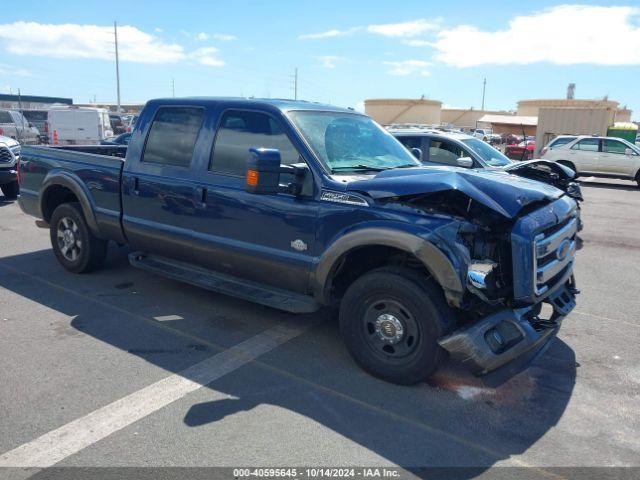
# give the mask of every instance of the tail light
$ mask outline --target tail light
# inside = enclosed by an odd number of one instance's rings
[[[48,135],[49,131],[49,123],[47,120],[44,124],[44,133]]]
[[[18,158],[16,163],[17,179],[18,185],[22,184],[21,183],[21,165],[20,158]]]
[[[128,132],[126,133],[130,133],[132,132],[132,128],[130,127],[131,126],[127,127],[126,131]]]
[[[0,135],[4,135],[4,131],[1,127],[0,130]]]

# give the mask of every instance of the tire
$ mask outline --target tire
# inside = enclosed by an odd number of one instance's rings
[[[640,188],[640,170],[636,173],[635,180],[637,184],[638,188]]]
[[[2,185],[0,188],[7,199],[12,199],[12,200],[17,198],[19,194],[19,184],[16,180],[14,182],[7,184]]]
[[[455,321],[453,310],[446,304],[442,291],[435,281],[413,270],[400,267],[384,267],[372,271],[357,279],[347,290],[341,302],[339,317],[340,330],[349,353],[361,368],[374,376],[396,384],[412,385],[425,380],[436,371],[446,357],[446,353],[438,344],[436,340],[453,328]]]
[[[64,268],[74,273],[86,273],[94,270],[101,266],[106,256],[107,250],[107,241],[96,237],[92,234],[87,224],[79,203],[64,203],[55,209],[50,220],[50,238],[55,255]]]

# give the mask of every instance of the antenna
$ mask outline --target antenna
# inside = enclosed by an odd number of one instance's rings
[[[296,66],[294,76],[294,99],[297,100],[298,100],[298,69]]]
[[[172,78],[172,97],[175,98],[175,80],[176,79]]]
[[[117,112],[120,113],[121,109],[120,83],[119,66],[118,42],[117,29],[117,24],[114,20],[114,27],[115,49],[116,75],[117,85]]]

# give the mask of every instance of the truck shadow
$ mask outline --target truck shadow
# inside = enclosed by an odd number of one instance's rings
[[[233,299],[136,271],[126,263],[126,251],[122,249],[111,255],[110,267],[89,277],[92,282],[119,279],[121,283],[109,288],[124,289],[131,286],[126,280],[135,276],[135,283],[152,283],[151,288],[137,288],[137,302],[156,305],[159,312],[176,318],[162,323],[162,330],[193,332],[192,313],[178,311],[168,292],[179,290],[191,298],[194,305],[209,300],[225,310],[229,329],[253,335],[275,324],[309,326],[307,331],[263,357],[208,385],[215,400],[194,404],[182,413],[182,423],[191,428],[215,428],[216,422],[238,413],[250,411],[264,405],[271,405],[305,417],[384,459],[410,470],[420,467],[471,467],[457,472],[458,478],[471,478],[495,464],[525,452],[558,423],[571,397],[576,379],[575,353],[563,341],[556,339],[546,353],[527,370],[496,389],[484,388],[480,382],[455,366],[447,366],[427,384],[404,388],[383,382],[362,373],[348,356],[340,341],[337,323],[329,311],[297,316]],[[73,318],[68,326],[79,335],[88,335],[172,373],[184,372],[185,362],[176,359],[191,355],[193,363],[220,352],[209,345],[220,343],[216,333],[205,329],[198,331],[203,344],[177,335],[159,346],[157,341],[160,322],[146,321],[135,314],[128,318],[118,313],[96,316],[98,292],[90,292],[87,300],[70,301],[58,288],[88,292],[91,288],[86,276],[74,276],[56,267],[52,253],[44,250],[0,259],[0,286]],[[282,438],[287,431],[289,448],[296,443],[296,426],[285,421],[295,415],[263,419]],[[45,271],[46,282],[39,281],[35,275],[16,273],[16,265],[22,272]],[[246,332],[246,318],[255,319],[254,332]],[[345,457],[335,462],[350,465],[354,460]],[[107,300],[117,306],[119,294],[114,289],[114,298]],[[261,324],[260,316],[269,317],[270,324]],[[314,439],[322,450],[323,435]],[[72,335],[58,340],[71,342]],[[203,317],[202,322],[214,321]]]

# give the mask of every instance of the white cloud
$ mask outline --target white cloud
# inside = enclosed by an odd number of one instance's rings
[[[163,31],[163,29],[159,27],[155,27],[154,30],[157,33],[162,33]]]
[[[564,65],[577,64],[624,65],[640,65],[640,8],[628,7],[608,7],[577,5],[561,5],[531,15],[514,17],[508,24],[508,28],[494,32],[482,31],[475,27],[466,25],[439,32],[437,40],[432,44],[437,52],[434,58],[449,65],[460,67],[469,67],[488,64],[525,64],[537,62],[547,62]]]
[[[113,59],[114,43],[113,27],[107,26],[68,24],[44,24],[20,21],[9,24],[0,24],[0,40],[7,52],[16,55],[41,56],[57,58],[74,58]],[[122,26],[118,28],[119,54],[121,60],[143,63],[169,63],[176,62],[185,58],[183,46],[165,43],[158,38],[131,26]]]
[[[72,24],[44,24],[20,21],[9,24],[0,24],[0,43],[8,53],[16,55],[58,58],[76,58],[114,60],[114,40],[113,27],[107,26]],[[139,63],[156,64],[174,63],[192,60],[204,65],[219,67],[225,63],[216,57],[218,50],[213,47],[204,47],[191,52],[186,51],[182,45],[174,43],[167,43],[158,37],[144,32],[135,27],[123,25],[118,27],[119,60]],[[200,33],[198,40],[205,40],[206,34]]]
[[[25,69],[6,64],[0,63],[0,76],[17,76],[26,77],[31,76],[31,72]]]
[[[424,40],[410,39],[412,40],[404,40],[402,43],[409,46],[414,47],[426,47],[432,45],[432,42],[431,42]]]
[[[205,66],[220,67],[225,65],[225,62],[217,58],[216,55],[218,53],[218,49],[214,47],[204,47],[200,48],[189,54],[189,58]]]
[[[430,21],[426,19],[417,19],[419,20],[399,23],[371,25],[366,28],[368,32],[389,37],[415,37],[438,29],[438,21]]]
[[[322,66],[329,69],[334,69],[337,64],[345,62],[348,59],[338,56],[327,55],[316,57],[316,59],[319,60]]]
[[[352,28],[345,30],[332,29],[324,32],[307,34],[299,35],[298,39],[302,40],[309,39],[320,39],[338,37],[349,35],[358,31],[362,29],[362,27],[352,27]]]
[[[223,34],[213,34],[212,37],[213,39],[226,42],[228,41],[232,41],[237,39],[237,37],[233,35]]]
[[[209,35],[207,33],[203,32],[200,32],[195,35],[195,39],[199,41],[205,41],[209,39]]]
[[[391,75],[400,76],[417,75],[427,77],[431,75],[429,71],[426,68],[431,65],[429,62],[418,60],[405,60],[403,61],[386,61],[382,63],[393,68],[386,72]]]

